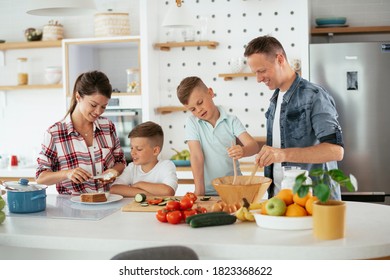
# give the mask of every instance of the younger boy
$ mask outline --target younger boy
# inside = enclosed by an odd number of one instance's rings
[[[226,113],[220,106],[216,106],[213,101],[214,93],[212,89],[207,87],[199,77],[188,77],[183,79],[177,89],[177,95],[180,102],[193,114],[187,120],[185,128],[186,134],[186,138],[190,151],[190,155],[191,167],[194,179],[195,187],[195,193],[199,195],[218,195],[211,183],[212,180],[219,177],[230,176],[234,174],[233,159],[235,160],[256,154],[259,150],[257,142],[247,133],[245,128],[237,117]],[[242,146],[236,144],[236,137],[241,142]],[[238,175],[241,175],[238,162],[237,164]]]
[[[158,157],[162,149],[164,136],[161,126],[153,122],[149,121],[136,126],[129,134],[131,154],[133,162],[129,163],[120,176],[116,179],[111,188],[110,193],[122,195],[128,197],[133,197],[138,193],[143,193],[149,196],[173,196],[178,186],[177,180],[176,168],[172,161],[168,160],[159,160]]]

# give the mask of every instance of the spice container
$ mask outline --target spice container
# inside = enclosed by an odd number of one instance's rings
[[[130,93],[134,93],[138,92],[139,88],[139,71],[138,69],[128,68],[130,69],[126,69],[127,75],[127,92]]]
[[[17,84],[20,85],[27,85],[28,83],[28,74],[27,67],[28,59],[23,57],[19,58],[17,58]]]

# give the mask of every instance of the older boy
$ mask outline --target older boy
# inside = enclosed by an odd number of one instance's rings
[[[245,128],[237,117],[226,113],[220,106],[216,106],[213,101],[214,93],[212,89],[207,87],[199,77],[188,77],[183,79],[177,89],[177,95],[180,102],[193,114],[187,119],[186,126],[186,138],[190,151],[191,168],[193,173],[195,186],[195,193],[199,195],[218,195],[211,183],[213,179],[234,174],[233,161],[238,159],[256,154],[259,150],[257,142],[247,133]],[[241,142],[242,146],[236,144],[236,137]],[[238,175],[242,174],[237,163]]]
[[[114,194],[119,194],[128,197],[133,197],[138,193],[143,193],[149,196],[153,195],[158,196],[173,196],[177,188],[177,181],[176,168],[172,161],[168,160],[159,160],[158,157],[162,149],[164,136],[161,126],[155,123],[148,121],[137,126],[129,133],[131,152],[133,162],[129,163],[121,175],[116,180],[109,191]]]

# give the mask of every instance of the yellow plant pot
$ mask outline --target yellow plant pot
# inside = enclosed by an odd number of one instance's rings
[[[342,201],[331,200],[325,203],[321,203],[318,201],[314,202],[313,207],[313,232],[315,237],[321,240],[332,240],[337,239],[344,238],[345,234],[346,212],[346,204]]]

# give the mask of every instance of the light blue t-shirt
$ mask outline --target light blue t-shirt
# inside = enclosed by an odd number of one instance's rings
[[[185,131],[186,133],[185,137],[186,141],[193,140],[199,141],[204,154],[204,169],[205,191],[205,195],[218,195],[211,182],[215,178],[234,175],[233,160],[228,155],[227,148],[232,146],[232,142],[236,143],[236,137],[247,131],[239,119],[235,116],[227,114],[219,105],[218,108],[221,117],[217,120],[215,127],[214,127],[208,122],[200,119],[192,115],[187,119]],[[238,161],[237,166],[238,175],[241,175]]]

